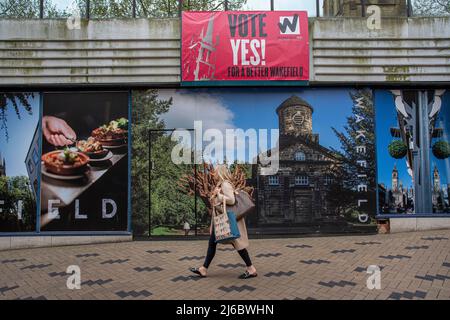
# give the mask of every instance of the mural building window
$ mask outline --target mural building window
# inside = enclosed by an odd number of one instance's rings
[[[277,176],[269,176],[268,179],[269,185],[274,186],[280,185],[279,184],[279,177]]]
[[[304,186],[309,184],[309,180],[308,176],[304,175],[299,175],[301,176],[296,176],[295,179],[295,185],[298,186]]]
[[[304,161],[306,160],[306,156],[304,152],[299,151],[295,153],[294,157],[295,161]]]

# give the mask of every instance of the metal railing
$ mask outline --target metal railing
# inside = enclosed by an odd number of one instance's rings
[[[96,0],[77,0],[76,4],[80,10],[81,16],[86,19],[97,18],[102,18],[125,17],[136,18],[145,17],[149,18],[154,17],[180,17],[183,10],[187,10],[196,9],[192,0],[167,0],[167,7],[163,8],[158,7],[154,2],[143,0],[124,0],[117,2],[125,5],[126,9],[120,14],[116,15],[104,14],[97,17],[93,12],[97,8]],[[35,7],[35,11],[34,15],[26,14],[21,15],[17,13],[17,8],[12,15],[7,12],[0,12],[0,17],[13,17],[24,18],[33,17],[42,19],[46,18],[65,17],[72,14],[61,9],[61,12],[56,12],[55,7],[51,0],[34,0],[33,3],[38,3]],[[221,9],[227,11],[233,8],[233,0],[207,0],[203,2],[208,6],[208,9],[219,10]],[[360,6],[361,10],[361,17],[365,17],[367,8],[370,3],[366,0],[349,1],[339,2],[340,9],[336,12],[342,12],[344,5]],[[315,0],[315,17],[321,17],[321,12],[323,0]],[[406,0],[407,11],[406,15],[409,17],[413,15],[413,5],[412,0]],[[277,0],[260,0],[266,2],[272,12],[276,8]],[[29,7],[23,6],[24,11],[30,12]],[[15,2],[13,0],[9,0],[10,4]],[[17,2],[22,2],[25,0],[17,0]],[[310,11],[310,17],[314,14]],[[304,0],[309,2],[314,0]],[[214,6],[209,6],[209,4],[214,4]]]

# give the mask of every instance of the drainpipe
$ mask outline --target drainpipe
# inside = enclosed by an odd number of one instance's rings
[[[407,3],[407,17],[411,17],[413,14],[413,9],[411,0],[408,0]]]
[[[90,17],[90,0],[86,0],[86,19],[88,19],[89,21]]]
[[[44,0],[40,0],[39,5],[39,18],[42,19],[43,19],[44,13]]]

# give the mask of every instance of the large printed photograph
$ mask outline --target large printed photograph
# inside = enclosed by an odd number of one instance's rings
[[[36,210],[40,163],[39,137],[38,133],[39,115],[39,94],[30,92],[9,92],[0,94],[0,232],[36,232]]]
[[[135,235],[196,235],[209,233],[208,210],[200,194],[189,194],[179,186],[184,177],[201,174],[204,164],[227,163],[232,173],[238,168],[244,172],[247,186],[252,187],[257,213],[247,216],[248,231],[253,234],[331,232],[371,232],[375,230],[373,218],[376,213],[376,182],[374,119],[372,90],[347,88],[331,89],[309,89],[269,88],[265,90],[228,88],[224,89],[194,89],[133,91],[133,163],[132,167],[133,185],[133,223]],[[182,143],[190,153],[187,161],[176,164],[173,160],[174,153],[178,154]],[[236,138],[240,133],[245,136],[241,145]],[[180,128],[187,132],[180,143]],[[217,140],[223,140],[221,148],[217,148]],[[229,134],[234,134],[235,140],[228,140]],[[272,163],[263,162],[264,158],[272,159]],[[252,137],[258,137],[254,148]]]
[[[449,200],[450,184],[450,91],[438,89],[425,91],[409,90],[376,90],[375,95],[376,104],[378,179],[378,209],[380,214],[450,214],[450,208]]]
[[[43,93],[42,132],[42,178],[40,191],[41,231],[128,231],[128,147],[129,141],[128,104],[128,92],[56,92],[58,93]]]

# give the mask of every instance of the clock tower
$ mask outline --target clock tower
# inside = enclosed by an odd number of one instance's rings
[[[309,103],[297,96],[293,95],[282,103],[276,110],[279,119],[279,123],[280,135],[287,135],[302,136],[310,139],[313,135],[312,120],[313,108]]]
[[[394,167],[392,171],[392,191],[395,192],[399,191],[399,182],[398,171],[396,167],[396,165],[394,165]]]

